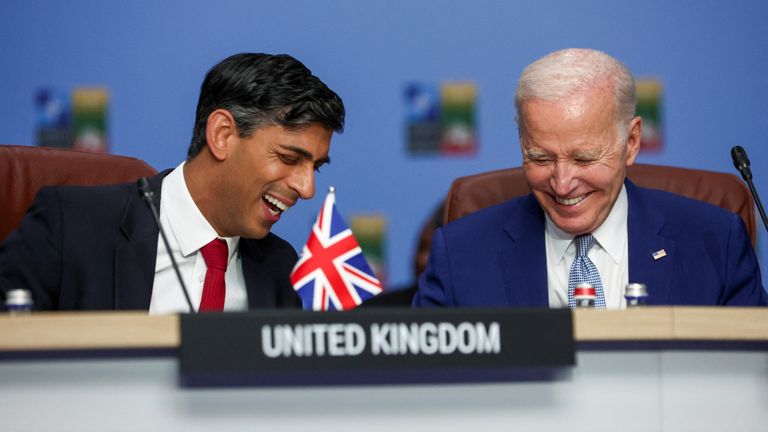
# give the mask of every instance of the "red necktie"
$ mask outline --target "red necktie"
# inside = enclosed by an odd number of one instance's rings
[[[199,310],[200,312],[207,311],[223,311],[226,291],[225,282],[225,274],[228,262],[228,244],[223,240],[219,239],[215,239],[200,249],[206,264],[207,268]]]

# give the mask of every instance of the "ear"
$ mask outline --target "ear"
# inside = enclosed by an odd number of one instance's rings
[[[217,160],[223,161],[227,159],[231,150],[230,147],[233,139],[238,137],[236,123],[232,115],[228,110],[222,109],[217,109],[211,113],[208,117],[206,125],[206,137],[208,149],[212,156]]]
[[[639,151],[642,135],[642,120],[640,116],[636,116],[630,123],[629,132],[627,139],[627,147],[628,149],[626,166],[630,166],[634,164],[636,158]]]

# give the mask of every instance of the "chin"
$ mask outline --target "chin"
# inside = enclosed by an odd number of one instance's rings
[[[238,235],[243,238],[253,239],[257,240],[265,237],[269,234],[270,230],[269,228],[258,226],[245,226]]]
[[[568,226],[554,224],[557,225],[559,229],[570,235],[576,236],[582,233],[580,229]]]
[[[270,232],[270,230],[259,230],[252,232],[252,236],[250,234],[248,238],[256,240],[262,239],[266,237]]]
[[[591,232],[591,225],[586,224],[573,221],[565,221],[553,219],[553,223],[561,230],[569,234],[574,236],[586,233]]]

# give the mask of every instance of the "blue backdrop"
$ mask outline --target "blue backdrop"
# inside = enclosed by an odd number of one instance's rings
[[[346,133],[333,139],[331,164],[318,177],[318,195],[288,212],[274,230],[301,249],[329,184],[336,186],[338,207],[345,216],[362,213],[381,213],[388,219],[387,256],[390,283],[401,284],[411,279],[411,258],[419,227],[455,177],[520,164],[513,97],[517,77],[526,64],[551,51],[570,46],[599,48],[623,60],[638,77],[657,77],[664,82],[665,151],[661,154],[640,156],[642,162],[733,172],[728,150],[737,143],[747,148],[756,174],[758,190],[768,194],[768,156],[767,139],[768,63],[768,2],[760,1],[464,1],[195,1],[8,1],[0,3],[0,143],[32,144],[34,140],[34,92],[44,85],[67,89],[81,85],[104,85],[110,89],[110,135],[113,153],[140,157],[158,169],[174,166],[186,156],[199,86],[208,68],[230,54],[245,51],[289,53],[300,59],[344,99],[348,112]],[[404,146],[403,85],[412,80],[435,82],[454,79],[476,81],[479,92],[477,111],[479,147],[477,155],[463,158],[409,157]],[[760,246],[763,268],[767,268],[765,247]],[[767,244],[761,227],[760,245]]]

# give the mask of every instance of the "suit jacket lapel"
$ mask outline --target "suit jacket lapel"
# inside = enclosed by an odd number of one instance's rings
[[[272,283],[267,276],[265,271],[263,262],[264,254],[258,242],[258,241],[240,238],[239,247],[242,268],[248,297],[249,309],[256,309],[274,307],[277,301],[275,297],[275,291],[272,287],[267,285]]]
[[[638,188],[630,180],[625,181],[628,200],[628,241],[629,281],[647,284],[649,294],[648,303],[653,304],[666,304],[673,282],[675,255],[675,241],[663,235],[662,230],[666,222],[666,217],[646,201],[643,190]],[[666,252],[665,256],[655,259],[652,254],[662,250]]]
[[[138,193],[137,187],[129,196],[120,225],[121,230],[127,242],[116,245],[115,254],[115,274],[114,289],[115,309],[139,309],[148,310],[150,304],[155,268],[159,230],[150,209]],[[172,170],[166,170],[150,179],[150,187],[154,194],[154,201],[159,213],[162,180]]]
[[[532,194],[520,201],[520,206],[514,210],[519,213],[519,217],[510,217],[510,221],[503,228],[509,239],[506,248],[499,252],[498,257],[504,282],[508,305],[515,306],[534,306],[549,307],[548,294],[546,255],[544,236],[544,214]]]

